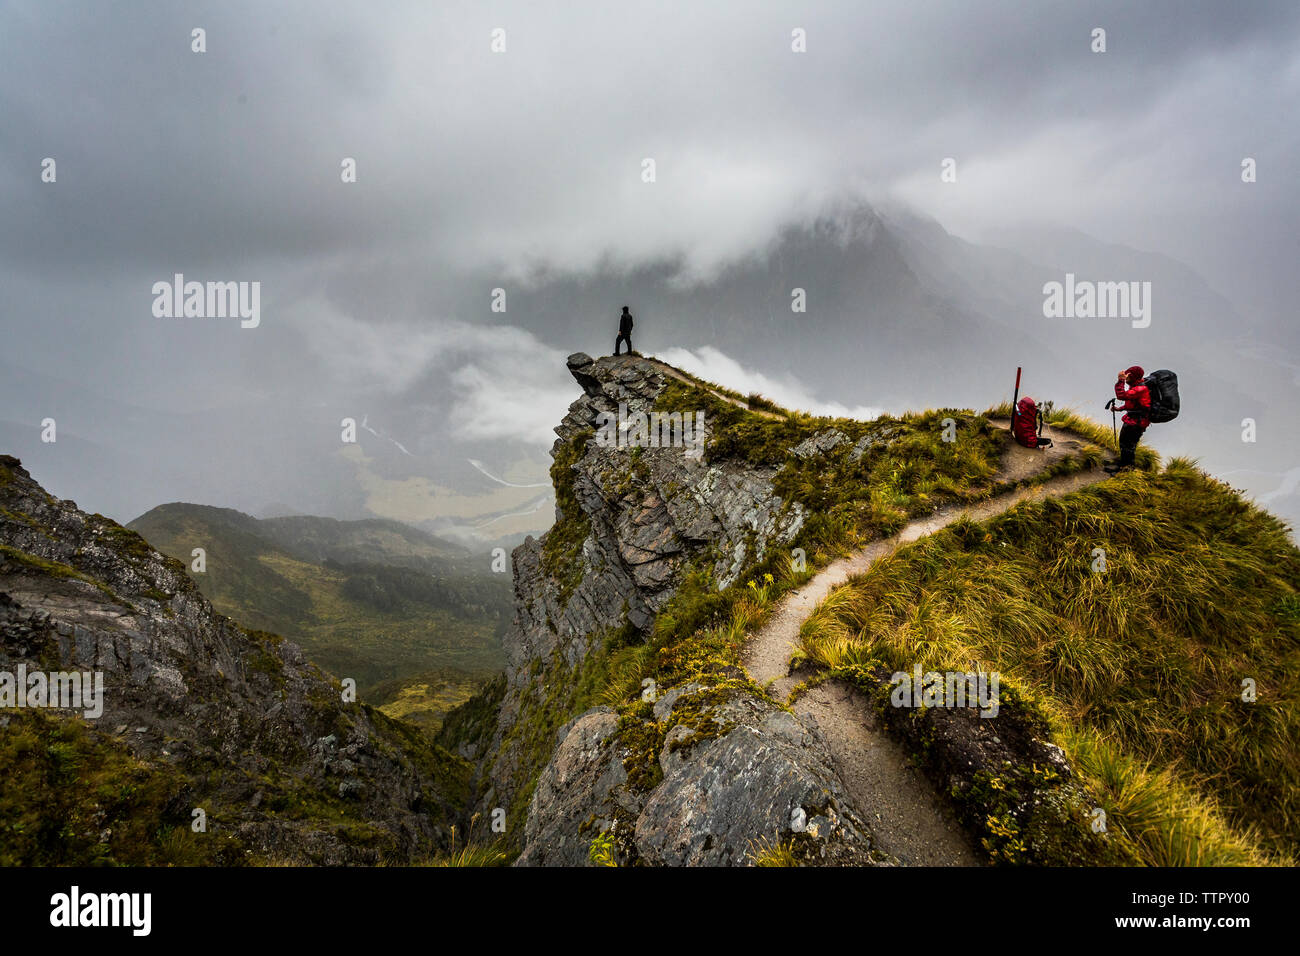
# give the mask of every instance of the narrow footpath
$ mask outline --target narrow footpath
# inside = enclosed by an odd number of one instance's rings
[[[797,714],[814,719],[828,742],[841,780],[853,803],[872,827],[878,846],[907,865],[940,866],[978,866],[983,861],[930,783],[911,763],[905,750],[884,731],[865,696],[842,681],[827,681],[802,694],[792,706]],[[783,597],[762,627],[748,638],[741,657],[750,676],[761,685],[771,681],[771,693],[779,700],[787,700],[798,680],[789,674],[790,655],[798,643],[801,626],[836,587],[863,573],[884,556],[963,517],[981,521],[1005,511],[1022,501],[1059,497],[1108,478],[1100,469],[1057,477],[971,505],[950,507],[912,522],[891,538],[883,539],[827,566],[799,589]],[[1056,461],[1081,449],[1081,442],[1073,436],[1044,429],[1056,444],[1043,452],[1009,444],[996,480],[1019,480],[1034,476]],[[1005,428],[1009,423],[994,420],[994,424]]]

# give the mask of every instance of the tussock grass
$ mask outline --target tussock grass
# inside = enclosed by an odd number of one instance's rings
[[[767,411],[779,414],[786,414],[785,410],[780,407],[773,401],[758,393],[751,393],[744,399],[750,410],[759,411]]]
[[[798,867],[799,863],[793,849],[793,839],[782,842],[769,837],[763,837],[755,841],[751,841],[750,852],[753,867]]]
[[[473,830],[480,816],[476,813],[471,819],[462,845],[457,846],[457,827],[450,827],[451,843],[450,851],[423,864],[432,867],[491,867],[505,865],[509,855],[502,847],[499,841],[484,843],[473,843]]]
[[[602,704],[616,706],[641,693],[642,681],[653,673],[654,651],[648,644],[629,648],[612,663],[604,686],[597,695],[597,700]]]
[[[1087,777],[1112,830],[1119,827],[1123,845],[1132,863],[1163,866],[1251,866],[1290,861],[1281,856],[1272,857],[1261,849],[1267,841],[1256,825],[1233,826],[1213,796],[1189,786],[1173,768],[1155,769],[1150,763],[1125,752],[1119,745],[1087,729],[1067,728],[1065,733],[1069,751],[1077,769]]]
[[[436,858],[427,864],[432,867],[492,867],[505,865],[508,854],[494,845],[475,845],[464,846],[445,856]]]
[[[1059,499],[1023,503],[984,523],[961,521],[876,563],[869,572],[834,592],[801,630],[802,653],[831,669],[877,661],[892,669],[960,670],[982,660],[1043,713],[1092,789],[1104,800],[1120,842],[1136,862],[1158,865],[1205,865],[1286,860],[1300,849],[1300,633],[1300,553],[1289,539],[1286,526],[1182,459],[1174,459],[1161,474],[1130,473]],[[1249,678],[1259,686],[1255,703],[1242,702],[1242,683]],[[1105,572],[1093,571],[1097,548],[1105,552]]]

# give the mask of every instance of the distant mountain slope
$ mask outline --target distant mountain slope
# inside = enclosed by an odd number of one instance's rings
[[[260,520],[259,525],[261,533],[297,557],[319,563],[328,559],[345,563],[362,562],[426,567],[430,562],[453,561],[464,567],[472,557],[465,547],[438,538],[401,522],[384,519],[345,521],[315,516],[289,516]]]
[[[310,596],[273,568],[274,563],[292,562],[295,558],[257,533],[258,520],[235,510],[207,506],[178,504],[162,506],[125,525],[190,569],[194,548],[204,549],[206,571],[192,574],[202,593],[224,612],[254,627],[275,631],[296,639],[300,637],[300,625],[310,612]]]
[[[172,502],[149,511],[127,525],[160,550],[191,567],[194,548],[205,550],[206,570],[191,573],[203,593],[223,612],[252,626],[282,634],[300,642],[309,657],[335,676],[354,678],[365,695],[372,685],[445,667],[459,673],[461,685],[467,687],[502,668],[499,637],[509,610],[509,576],[490,572],[486,559],[397,522],[374,520],[348,522],[305,515],[261,520],[231,509]]]
[[[130,865],[291,863],[350,864],[420,861],[450,848],[450,827],[462,822],[469,775],[464,761],[431,744],[411,726],[343,696],[341,686],[304,658],[300,648],[276,635],[244,628],[214,610],[179,563],[152,549],[138,534],[47,494],[14,457],[0,455],[0,667],[9,690],[0,724],[0,865]],[[84,704],[60,711],[31,700],[32,675],[75,671],[102,674],[101,714]],[[14,707],[14,675],[26,675],[27,707]],[[201,817],[207,827],[200,833],[192,825]]]
[[[367,700],[389,716],[418,725],[431,732],[439,731],[447,713],[472,698],[484,685],[482,677],[468,674],[451,668],[442,668],[381,682],[367,691]]]

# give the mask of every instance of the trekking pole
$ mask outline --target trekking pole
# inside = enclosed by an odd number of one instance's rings
[[[1017,370],[1015,386],[1011,411],[1011,428],[1014,435],[1014,433],[1018,395],[1020,385],[1022,368],[1018,366]]]

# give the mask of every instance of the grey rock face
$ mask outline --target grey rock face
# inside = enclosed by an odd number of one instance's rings
[[[619,719],[610,708],[596,708],[571,721],[559,734],[560,744],[539,779],[532,802],[539,812],[530,813],[526,826],[526,848],[516,865],[587,865],[591,839],[611,826],[626,795],[620,791],[628,778],[613,738]]]
[[[709,689],[693,685],[678,690],[666,709],[656,705],[656,720],[667,727],[657,758],[664,776],[651,789],[638,789],[631,784],[623,762],[634,753],[619,736],[617,719],[606,708],[587,712],[560,732],[560,746],[543,772],[530,809],[526,848],[517,865],[587,865],[591,841],[601,832],[614,836],[622,865],[746,865],[753,861],[759,837],[795,841],[796,853],[810,863],[876,865],[894,862],[873,848],[868,826],[848,804],[820,732],[790,713],[744,691],[706,694]]]
[[[858,440],[850,451],[849,457],[852,462],[857,462],[865,455],[875,449],[884,447],[889,444],[897,429],[889,425],[882,425]]]
[[[361,705],[343,703],[338,685],[305,660],[297,647],[272,636],[250,635],[212,608],[177,561],[158,553],[133,532],[48,495],[11,456],[0,456],[0,543],[14,551],[0,556],[0,670],[12,673],[22,663],[30,670],[98,671],[103,673],[103,715],[88,721],[94,732],[119,739],[144,761],[172,764],[193,777],[192,806],[222,807],[209,814],[210,828],[234,833],[246,848],[302,862],[336,864],[377,862],[376,847],[352,846],[331,825],[318,830],[310,821],[270,815],[252,800],[268,772],[347,798],[358,822],[371,827],[394,855],[428,853],[447,844],[447,827],[460,809],[441,802],[434,782]]]
[[[792,454],[802,459],[806,459],[823,455],[842,444],[852,440],[841,431],[834,429],[828,429],[804,440],[790,450]]]
[[[554,667],[577,667],[606,634],[629,625],[643,632],[675,592],[692,561],[705,565],[719,588],[733,583],[746,566],[792,540],[806,519],[802,507],[784,502],[772,490],[773,469],[736,461],[710,462],[688,455],[683,447],[601,447],[594,437],[602,412],[618,416],[622,404],[628,414],[695,410],[659,408],[656,404],[669,379],[657,365],[634,356],[593,358],[580,352],[568,357],[567,366],[583,391],[555,431],[559,437],[552,455],[559,455],[575,440],[582,446],[571,472],[573,496],[590,527],[579,556],[581,580],[568,595],[543,563],[544,543],[530,538],[513,553],[515,617],[505,639],[507,688],[495,737],[481,752],[495,756],[483,772],[491,788],[477,807],[483,812],[508,803],[519,788],[527,785],[521,754],[508,740],[525,700],[542,697],[557,678]]]

